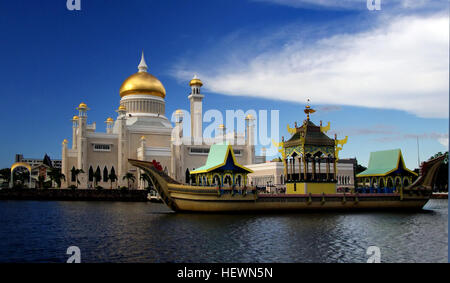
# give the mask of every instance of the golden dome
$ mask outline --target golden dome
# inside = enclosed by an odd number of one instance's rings
[[[108,119],[107,117],[106,123],[114,122],[114,121],[110,116]]]
[[[254,119],[254,116],[250,114],[249,113],[246,117],[247,120],[251,120]]]
[[[118,109],[118,111],[126,111],[126,107],[124,105],[120,105]]]
[[[79,104],[78,109],[87,109],[87,105],[83,102]]]
[[[144,53],[142,53],[141,61],[138,67],[138,72],[132,75],[125,80],[122,85],[120,89],[120,96],[123,97],[129,95],[150,95],[165,98],[166,93],[165,89],[163,85],[156,77],[152,75],[147,72],[148,68],[144,57]]]
[[[225,125],[223,124],[221,124],[217,127],[220,129],[224,129],[225,127]]]
[[[199,85],[200,87],[204,85],[203,84],[201,80],[195,75],[191,81],[190,81],[189,85],[191,86],[195,85]]]
[[[73,120],[72,118],[73,121],[79,120],[79,117],[77,116],[73,116]]]
[[[67,138],[66,140],[65,138],[62,143],[63,144],[67,144],[68,142]]]
[[[146,72],[139,72],[132,75],[125,80],[122,85],[120,89],[120,96],[123,97],[127,95],[133,95],[138,94],[158,96],[158,97],[165,98],[166,92],[164,87],[160,81],[154,76]]]
[[[183,111],[181,109],[177,109],[179,110],[176,110],[175,114],[183,114]]]

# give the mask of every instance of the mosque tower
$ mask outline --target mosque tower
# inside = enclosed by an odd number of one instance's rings
[[[88,147],[87,142],[87,130],[86,132],[87,124],[87,112],[89,109],[86,104],[82,102],[77,108],[79,112],[78,119],[77,144],[76,149],[77,147],[77,168],[85,171],[83,172],[87,172],[87,151]]]
[[[190,101],[191,123],[191,136],[195,144],[202,144],[202,133],[203,129],[202,122],[202,100],[205,96],[201,94],[200,90],[203,84],[201,80],[195,75],[189,84],[191,88],[191,93],[188,97]]]

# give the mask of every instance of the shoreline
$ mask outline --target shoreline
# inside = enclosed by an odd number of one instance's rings
[[[148,192],[145,190],[131,190],[109,189],[104,189],[100,190],[94,189],[0,189],[0,200],[51,200],[74,201],[113,201],[136,202],[146,202],[150,200],[147,198]]]

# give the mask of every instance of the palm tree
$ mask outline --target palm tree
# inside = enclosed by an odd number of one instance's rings
[[[76,184],[77,189],[78,187],[78,186],[80,183],[78,177],[79,174],[84,173],[83,169],[78,169],[72,168],[72,172],[73,176],[75,176],[77,186]]]
[[[66,179],[64,174],[62,174],[60,169],[52,168],[48,173],[49,178],[54,182],[56,183],[58,188],[62,187],[61,186],[61,180],[63,180],[65,181]]]
[[[125,174],[127,175],[123,176],[123,180],[127,180],[128,184],[128,188],[130,188],[130,180],[134,183],[136,179],[134,175],[131,173],[127,173]]]
[[[111,183],[111,190],[112,188],[112,183],[116,181],[117,181],[118,178],[115,173],[114,170],[111,170],[110,175],[109,173],[108,178]]]
[[[150,177],[147,173],[143,173],[140,175],[140,179],[144,181],[144,186],[145,188],[149,186],[150,186]],[[149,184],[146,187],[145,183]]]
[[[11,174],[11,169],[9,168],[5,168],[0,170],[0,178],[5,180],[5,181],[9,183],[10,182]]]

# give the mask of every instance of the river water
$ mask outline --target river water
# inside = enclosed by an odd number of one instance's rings
[[[0,262],[64,262],[70,257],[66,253],[68,246],[80,247],[82,262],[290,262],[367,262],[366,250],[370,246],[378,246],[381,252],[381,262],[448,262],[448,200],[430,200],[422,212],[374,212],[267,214],[222,215],[210,214],[178,214],[171,212],[164,204],[146,203],[101,202],[27,201],[0,201]]]

